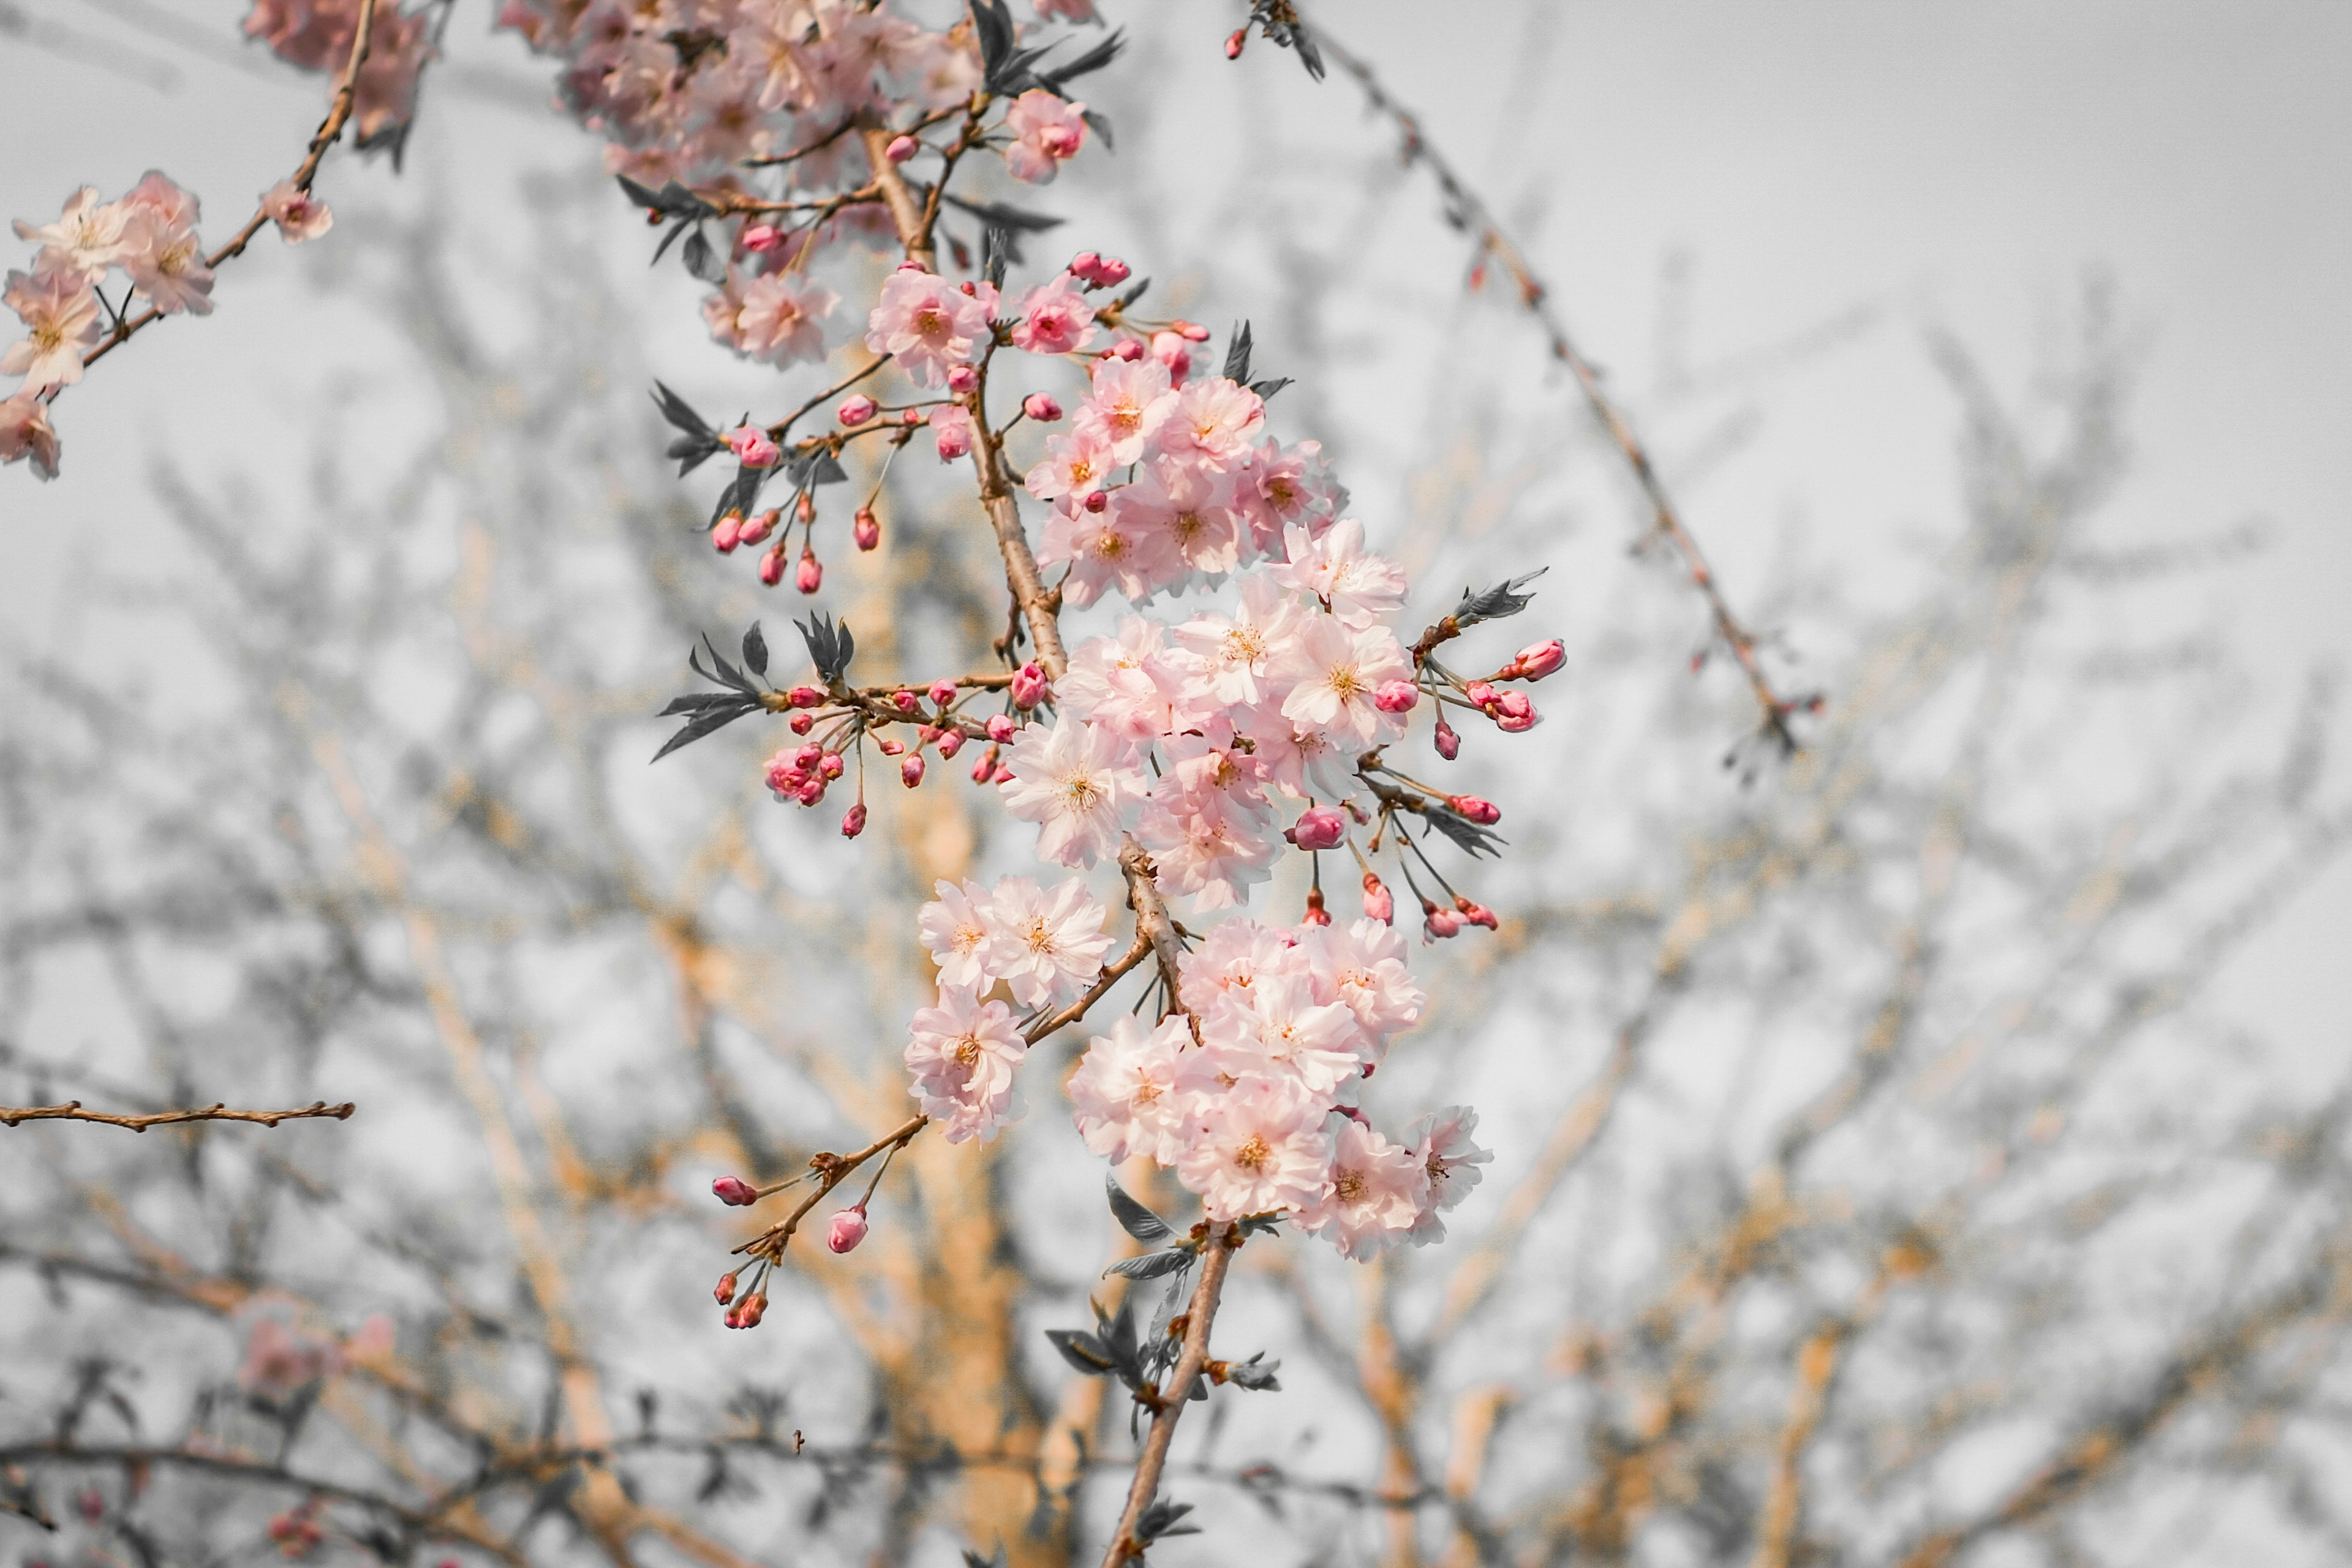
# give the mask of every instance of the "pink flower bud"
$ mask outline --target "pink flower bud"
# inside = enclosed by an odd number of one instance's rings
[[[814,714],[803,711],[793,713],[788,721],[788,726],[794,734],[804,736],[811,732],[814,721]]]
[[[1099,254],[1090,251],[1081,251],[1076,255],[1065,269],[1086,282],[1096,283],[1100,263]]]
[[[971,775],[975,784],[984,784],[990,781],[995,770],[998,753],[997,746],[991,745],[984,749],[972,769]]]
[[[766,468],[776,464],[781,450],[763,430],[750,424],[730,430],[723,439],[742,465],[752,468]]]
[[[824,754],[824,748],[818,743],[811,742],[796,749],[792,757],[793,765],[804,771],[814,770]]]
[[[979,385],[979,371],[970,363],[956,364],[949,371],[946,386],[952,393],[960,395],[971,393]]]
[[[1499,920],[1492,910],[1464,897],[1456,895],[1455,906],[1465,924],[1477,925],[1492,931],[1499,931]]]
[[[1499,695],[1491,684],[1482,681],[1471,683],[1465,689],[1465,697],[1475,707],[1490,710],[1499,700]]]
[[[1245,27],[1237,29],[1227,37],[1224,46],[1224,54],[1229,60],[1237,60],[1244,49],[1247,37],[1247,31]]]
[[[779,539],[762,557],[759,568],[759,575],[763,584],[772,587],[780,582],[783,574],[782,540]]]
[[[794,793],[793,797],[798,804],[804,807],[814,807],[822,802],[826,789],[825,780],[820,778],[812,778],[803,783]]]
[[[1106,491],[1097,489],[1089,492],[1086,497],[1083,505],[1085,510],[1090,513],[1098,514],[1106,511],[1108,502],[1108,497]]]
[[[1504,695],[1497,705],[1496,712],[1497,727],[1506,732],[1522,732],[1534,727],[1539,721],[1539,716],[1530,700],[1523,692],[1514,691]]]
[[[1366,917],[1383,923],[1393,923],[1393,897],[1375,873],[1368,871],[1363,874],[1363,903]]]
[[[851,807],[843,819],[841,829],[844,837],[854,838],[863,832],[867,821],[867,807],[861,802]]]
[[[1555,638],[1522,648],[1512,661],[1519,678],[1531,681],[1538,680],[1560,668],[1565,661],[1564,645],[1559,638]]]
[[[1319,888],[1311,888],[1307,896],[1303,923],[1310,926],[1328,927],[1332,923],[1332,918],[1326,908],[1323,895]]]
[[[838,780],[845,771],[845,762],[839,752],[825,752],[819,760],[819,772],[826,780]]]
[[[1434,903],[1425,902],[1425,934],[1432,939],[1446,939],[1457,935],[1462,926],[1462,919],[1454,911],[1439,908]]]
[[[710,533],[714,549],[722,554],[730,553],[738,547],[743,521],[739,514],[730,512],[720,519]]]
[[[1045,700],[1048,693],[1048,683],[1043,671],[1034,660],[1024,664],[1014,674],[1011,687],[1011,695],[1015,706],[1024,710],[1034,708]]]
[[[1105,287],[1115,287],[1123,282],[1131,275],[1130,269],[1125,262],[1117,258],[1104,257],[1096,269],[1097,278]]]
[[[714,1290],[715,1300],[722,1307],[732,1304],[738,1286],[738,1275],[731,1271],[722,1275]]]
[[[802,490],[795,503],[795,518],[798,522],[804,525],[813,523],[816,518],[816,507],[812,490]]]
[[[1188,342],[1199,343],[1207,342],[1212,334],[1207,327],[1179,319],[1171,323],[1171,330]]]
[[[760,513],[742,524],[738,536],[738,545],[747,546],[755,545],[764,541],[781,521],[781,510],[772,508]]]
[[[721,1202],[732,1206],[749,1206],[758,1201],[758,1191],[750,1184],[738,1176],[725,1175],[713,1180],[711,1191]]]
[[[1408,712],[1418,701],[1419,688],[1412,682],[1399,679],[1382,682],[1374,694],[1374,705],[1381,711],[1395,714]]]
[[[954,461],[967,456],[971,449],[972,438],[969,418],[956,421],[934,421],[936,451],[941,461]]]
[[[1192,359],[1186,341],[1175,331],[1163,331],[1153,334],[1150,345],[1151,356],[1168,369],[1172,382],[1181,386],[1186,379],[1192,367]]]
[[[942,759],[950,759],[958,754],[965,739],[963,732],[959,730],[950,729],[940,733],[936,743],[937,749]]]
[[[919,710],[921,703],[921,698],[914,691],[902,689],[892,693],[891,700],[893,706],[901,713],[911,715]]]
[[[787,693],[787,700],[792,707],[797,709],[813,709],[823,705],[826,699],[826,694],[822,689],[810,685],[803,684],[793,687]]]
[[[853,427],[866,424],[876,416],[877,405],[873,398],[858,393],[846,398],[837,406],[836,416],[841,426]]]
[[[923,411],[917,408],[908,408],[901,413],[900,421],[903,425],[909,426],[919,426],[926,422]]]
[[[1304,812],[1285,836],[1299,848],[1311,851],[1333,848],[1342,842],[1346,834],[1346,821],[1337,811],[1318,807]]]
[[[1053,423],[1062,419],[1064,413],[1062,407],[1050,395],[1036,392],[1024,399],[1023,409],[1027,417],[1040,423]]]
[[[943,709],[952,704],[956,699],[959,689],[954,681],[944,678],[934,680],[928,689],[927,695],[934,705]]]
[[[1013,739],[1017,728],[1015,721],[1008,715],[999,713],[990,717],[985,725],[985,731],[990,742],[1000,743],[1006,742]]]
[[[1014,776],[1010,767],[1000,763],[992,775],[993,782],[1001,784],[1012,782]]]
[[[1146,352],[1144,344],[1139,340],[1130,338],[1119,340],[1108,352],[1113,357],[1130,363],[1140,360]]]
[[[854,524],[854,537],[856,547],[860,552],[870,552],[878,546],[880,536],[878,519],[870,507],[861,507],[856,515]]]
[[[891,738],[882,738],[877,742],[877,748],[884,755],[895,757],[902,753],[905,748],[902,742]]]
[[[925,760],[919,752],[908,754],[901,763],[900,773],[904,785],[911,789],[919,785],[925,773]]]
[[[857,1247],[867,1234],[868,1225],[863,1205],[838,1211],[833,1217],[827,1231],[827,1246],[837,1254],[846,1254]]]
[[[1433,738],[1435,748],[1443,759],[1452,761],[1458,756],[1460,739],[1458,734],[1446,721],[1442,718],[1436,723]]]
[[[736,1310],[740,1319],[735,1326],[747,1330],[758,1326],[764,1313],[767,1300],[763,1293],[754,1293],[742,1301]]]
[[[823,567],[812,548],[805,544],[796,569],[796,587],[804,595],[814,595],[821,587],[823,580]]]
[[[1447,805],[1458,815],[1481,825],[1492,825],[1499,820],[1499,807],[1479,796],[1464,795],[1447,797]]]
[[[782,232],[773,225],[760,223],[745,227],[740,237],[743,247],[753,252],[763,254],[776,248],[783,239]]]
[[[920,149],[920,143],[911,135],[902,134],[894,138],[886,147],[884,155],[887,161],[893,164],[900,164],[913,158]]]

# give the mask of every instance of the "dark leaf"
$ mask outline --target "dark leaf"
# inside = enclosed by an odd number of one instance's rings
[[[992,79],[1013,52],[1015,30],[1012,17],[1002,0],[971,0],[971,9],[982,52],[984,75]]]
[[[1246,384],[1250,378],[1250,369],[1253,352],[1253,335],[1250,323],[1244,320],[1237,324],[1230,339],[1222,374],[1227,379]]]
[[[764,677],[767,671],[769,656],[768,649],[761,627],[756,621],[744,634],[741,648],[744,664],[754,676]]]
[[[1229,1365],[1225,1379],[1234,1386],[1252,1391],[1279,1392],[1279,1383],[1276,1375],[1280,1364],[1280,1361],[1265,1362],[1264,1351],[1253,1355],[1247,1362]]]
[[[1294,26],[1292,41],[1299,55],[1303,65],[1312,78],[1318,81],[1324,79],[1326,68],[1318,48],[1304,25]]]
[[[1106,1186],[1109,1205],[1115,1216],[1130,1236],[1148,1244],[1166,1241],[1177,1235],[1172,1227],[1145,1205],[1126,1193],[1112,1177],[1106,1177]]]
[[[749,515],[756,503],[759,493],[772,469],[761,468],[739,467],[738,472],[716,500],[709,521],[714,527],[719,520],[730,512]]]
[[[1118,1313],[1103,1336],[1103,1343],[1115,1366],[1130,1386],[1141,1382],[1141,1364],[1132,1298],[1123,1301]]]
[[[1008,263],[1017,245],[1011,231],[1000,224],[989,223],[983,229],[982,252],[982,271],[987,281],[993,287],[1002,288]]]
[[[986,222],[999,223],[1019,234],[1042,233],[1061,226],[1065,220],[1052,216],[1038,214],[1001,203],[975,203],[950,195],[945,199],[950,204]]]
[[[1096,1336],[1080,1331],[1064,1330],[1046,1330],[1046,1336],[1067,1363],[1078,1371],[1088,1375],[1101,1375],[1112,1370],[1114,1364],[1102,1343]]]
[[[724,283],[726,273],[724,263],[719,260],[702,228],[698,225],[693,231],[682,251],[682,258],[687,270],[698,280],[714,285]]]
[[[625,175],[617,177],[618,183],[635,205],[670,218],[691,218],[716,216],[716,210],[677,181],[671,179],[658,193]]]
[[[1273,1236],[1278,1234],[1279,1216],[1273,1215],[1253,1215],[1244,1216],[1238,1223],[1243,1236],[1260,1235]]]
[[[714,438],[681,436],[673,440],[666,451],[666,457],[680,460],[679,477],[683,477],[711,457],[725,449],[724,445]]]
[[[738,700],[736,694],[727,691],[686,694],[673,699],[657,716],[667,717],[689,711],[699,711],[711,707]]]
[[[696,220],[690,217],[681,217],[673,223],[657,247],[649,265],[656,265],[673,244],[688,230],[696,228]]]
[[[1268,399],[1293,383],[1293,378],[1280,377],[1257,381],[1250,384],[1250,390],[1263,400]]]
[[[1185,1515],[1192,1511],[1192,1505],[1163,1498],[1153,1502],[1138,1519],[1134,1533],[1139,1542],[1147,1544],[1159,1539],[1200,1532],[1200,1526],[1180,1523]]]
[[[1037,73],[1040,80],[1051,89],[1057,91],[1066,83],[1078,77],[1104,68],[1113,62],[1124,49],[1126,41],[1122,30],[1115,30],[1101,42],[1079,56],[1051,69]]]
[[[1110,121],[1105,116],[1091,109],[1082,110],[1082,118],[1085,123],[1094,131],[1102,142],[1106,149],[1116,153],[1116,143]]]
[[[683,398],[657,380],[656,384],[655,401],[663,416],[677,428],[687,434],[716,439],[716,432]]]
[[[1548,566],[1511,579],[1476,594],[1466,589],[1453,616],[1459,626],[1465,628],[1479,622],[1507,617],[1523,611],[1531,601],[1533,595],[1520,592],[1526,585],[1548,571]]]
[[[1138,280],[1118,301],[1121,309],[1131,307],[1142,298],[1150,285],[1151,279],[1147,277]]]
[[[1178,1247],[1142,1255],[1116,1262],[1104,1271],[1106,1276],[1115,1274],[1136,1279],[1152,1279],[1190,1267],[1195,1256],[1189,1248]]]
[[[828,484],[845,482],[847,478],[845,471],[829,448],[820,446],[789,459],[784,468],[785,476],[799,489],[812,489]]]
[[[1479,855],[1498,856],[1496,846],[1507,842],[1484,826],[1469,821],[1444,809],[1432,809],[1423,816],[1429,827],[1444,836],[1458,847],[1475,857]]]
[[[706,634],[701,647],[710,655],[715,672],[705,671],[696,660],[696,655],[690,651],[689,667],[707,679],[732,688],[737,691],[756,700],[760,689],[736,668],[719,655]]]
[[[855,652],[854,637],[845,625],[835,626],[829,616],[820,615],[797,624],[820,679],[829,686],[840,681]]]
[[[650,761],[657,762],[672,752],[710,734],[749,713],[760,710],[763,705],[756,700],[738,698],[722,704],[714,704],[685,725],[665,743]]]

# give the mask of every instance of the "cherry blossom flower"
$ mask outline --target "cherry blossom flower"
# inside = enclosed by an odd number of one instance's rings
[[[1105,910],[1078,879],[1066,879],[1047,891],[1027,878],[1008,877],[998,882],[989,897],[989,936],[984,963],[988,973],[1005,982],[1019,1005],[1034,1008],[1073,997],[1098,975],[1110,939],[1104,930]]]
[[[1253,574],[1242,580],[1238,605],[1233,614],[1213,613],[1200,616],[1173,630],[1176,644],[1189,656],[1188,688],[1198,700],[1225,705],[1255,704],[1270,697],[1276,689],[1272,665],[1277,652],[1290,641],[1303,617],[1297,605],[1270,578]]]
[[[1253,1074],[1269,1075],[1297,1084],[1328,1105],[1342,1086],[1361,1077],[1362,1059],[1356,1048],[1358,1030],[1354,1015],[1343,1005],[1318,1002],[1310,974],[1277,973],[1262,977],[1246,990],[1229,988],[1202,1019],[1202,1044],[1222,1074],[1239,1079]]]
[[[923,905],[918,915],[919,939],[931,954],[939,971],[939,984],[944,989],[984,989],[989,979],[985,965],[986,951],[992,936],[992,912],[988,894],[974,882],[956,883],[941,880],[935,884],[936,900]]]
[[[1079,281],[1066,272],[1050,282],[1027,291],[1013,307],[1017,319],[1011,331],[1013,344],[1024,351],[1042,354],[1065,354],[1083,348],[1095,338],[1094,311],[1086,300]]]
[[[120,205],[125,214],[117,258],[138,291],[163,313],[210,313],[213,276],[194,226],[200,216],[198,200],[159,172],[151,170]]]
[[[0,299],[26,322],[30,336],[9,346],[0,356],[0,374],[26,376],[25,391],[78,383],[83,373],[83,351],[100,339],[100,305],[94,289],[79,271],[37,271],[31,274],[11,270]]]
[[[1003,153],[1007,170],[1016,180],[1039,184],[1049,183],[1056,176],[1060,163],[1075,156],[1082,147],[1087,134],[1083,103],[1067,102],[1044,89],[1032,89],[1017,97],[1006,113],[1005,127],[1016,139]]]
[[[1454,1106],[1423,1116],[1410,1131],[1407,1140],[1412,1157],[1426,1173],[1428,1196],[1414,1227],[1414,1239],[1422,1244],[1444,1239],[1444,1228],[1438,1213],[1457,1206],[1478,1185],[1483,1174],[1479,1167],[1492,1161],[1493,1153],[1472,1142],[1477,1121],[1476,1112],[1467,1107]]]
[[[1200,1197],[1211,1221],[1223,1224],[1249,1215],[1302,1209],[1320,1199],[1325,1187],[1330,1140],[1325,1131],[1326,1107],[1294,1084],[1273,1079],[1253,1079],[1204,1104],[1174,1166],[1181,1184]]]
[[[1338,1002],[1350,1009],[1366,1037],[1375,1044],[1370,1058],[1377,1063],[1387,1038],[1417,1024],[1425,1003],[1425,993],[1412,982],[1405,962],[1407,948],[1403,937],[1391,927],[1368,918],[1346,925],[1318,928],[1301,935],[1300,949],[1323,988]]]
[[[1118,837],[1145,795],[1142,773],[1133,763],[1129,742],[1109,731],[1066,717],[1049,729],[1033,724],[1014,745],[1007,760],[1014,777],[1001,788],[1005,807],[1014,817],[1041,824],[1037,852],[1042,858],[1068,867],[1086,866],[1116,854]]]
[[[1156,435],[1162,452],[1223,473],[1244,466],[1252,455],[1252,445],[1264,423],[1264,403],[1256,394],[1221,375],[1189,384],[1178,393],[1176,405]]]
[[[1163,422],[1176,410],[1176,398],[1167,369],[1154,361],[1100,361],[1094,373],[1089,395],[1075,416],[1074,428],[1108,447],[1111,464],[1120,467],[1138,461]]]
[[[100,204],[95,187],[83,186],[68,198],[58,222],[39,227],[19,219],[12,225],[19,238],[42,242],[35,261],[35,271],[68,274],[95,284],[117,260],[129,213],[121,204]]]
[[[989,310],[977,296],[965,294],[942,278],[908,265],[891,273],[870,316],[866,343],[873,353],[893,355],[906,374],[920,385],[942,386],[951,367],[971,362],[989,331]]]
[[[1059,19],[1076,23],[1099,21],[1099,17],[1095,8],[1095,0],[1034,0],[1036,12],[1041,18],[1048,20]]]
[[[1393,633],[1381,625],[1352,631],[1333,616],[1312,616],[1300,635],[1286,646],[1276,664],[1276,672],[1292,685],[1282,705],[1282,714],[1302,725],[1348,738],[1360,746],[1368,745],[1383,733],[1394,734],[1401,726],[1395,716],[1382,712],[1374,700],[1377,689],[1387,680],[1407,679],[1412,675],[1412,662]]]
[[[333,218],[328,205],[296,185],[290,179],[278,182],[261,196],[261,208],[277,226],[283,243],[296,244],[324,236],[332,226]]]
[[[1066,602],[1076,608],[1093,604],[1107,588],[1115,587],[1132,603],[1146,600],[1181,572],[1181,564],[1165,536],[1145,530],[1129,509],[1109,505],[1101,510],[1056,510],[1040,534],[1037,554],[1039,564],[1049,567],[1067,563],[1072,569],[1062,588]]]
[[[1122,618],[1117,637],[1092,637],[1074,650],[1059,687],[1060,699],[1068,710],[1090,723],[1108,727],[1132,739],[1148,740],[1166,733],[1175,727],[1173,705],[1182,681],[1181,672],[1165,646],[1166,629],[1160,622],[1131,615]]]
[[[1360,1259],[1374,1257],[1412,1237],[1429,1194],[1432,1183],[1414,1150],[1393,1143],[1370,1128],[1350,1119],[1340,1123],[1334,1137],[1328,1178],[1323,1193],[1298,1215],[1302,1227],[1332,1239],[1343,1257]]]
[[[1010,1010],[1002,1001],[982,1001],[967,991],[942,991],[938,1005],[916,1011],[904,1059],[915,1079],[910,1090],[923,1114],[934,1120],[948,1142],[992,1139],[1002,1122],[1020,1115],[1013,1074],[1027,1051]]]
[[[1182,1148],[1181,1097],[1177,1083],[1180,1053],[1191,1044],[1188,1026],[1181,1015],[1173,1015],[1150,1030],[1132,1016],[1118,1017],[1108,1037],[1095,1037],[1067,1085],[1078,1130],[1090,1153],[1117,1162],[1145,1154],[1164,1165],[1173,1163]]]
[[[713,336],[746,357],[782,365],[824,360],[826,353],[822,321],[838,303],[838,295],[799,274],[781,272],[757,278],[742,287],[730,320],[723,322],[707,303],[706,319],[711,322]]]
[[[1234,918],[1215,924],[1200,945],[1183,956],[1180,974],[1180,997],[1184,1006],[1202,1016],[1211,1013],[1229,990],[1248,990],[1261,976],[1303,973],[1307,963],[1289,933],[1244,918]]]
[[[1029,467],[1024,483],[1031,495],[1042,500],[1069,498],[1073,505],[1103,488],[1117,464],[1113,450],[1101,438],[1080,425],[1069,434],[1048,439],[1045,459]]]
[[[1240,517],[1230,503],[1231,486],[1222,476],[1195,467],[1163,459],[1145,465],[1136,483],[1118,489],[1112,501],[1130,525],[1144,532],[1164,538],[1170,553],[1192,570],[1213,574],[1232,570],[1239,563],[1244,531]]]
[[[1350,519],[1338,521],[1318,536],[1297,522],[1286,523],[1284,533],[1286,561],[1269,569],[1276,582],[1324,603],[1345,626],[1365,629],[1402,606],[1408,588],[1404,573],[1393,561],[1364,551],[1362,524]]]
[[[0,466],[29,458],[33,472],[44,480],[56,479],[58,471],[59,445],[47,415],[47,405],[36,388],[28,387],[0,402]]]

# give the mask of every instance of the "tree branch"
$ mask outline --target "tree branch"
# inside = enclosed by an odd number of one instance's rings
[[[0,1107],[0,1125],[14,1127],[24,1121],[55,1120],[98,1123],[125,1128],[142,1133],[153,1126],[211,1121],[254,1122],[273,1128],[283,1121],[320,1118],[348,1120],[356,1109],[353,1101],[332,1105],[319,1100],[306,1107],[281,1110],[234,1110],[217,1102],[210,1106],[142,1114],[115,1114],[86,1110],[79,1100],[58,1105],[23,1108]]]

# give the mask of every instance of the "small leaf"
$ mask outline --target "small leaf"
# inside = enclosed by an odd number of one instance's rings
[[[1253,336],[1250,322],[1244,321],[1237,324],[1230,340],[1222,373],[1225,378],[1239,383],[1246,384],[1250,378],[1250,369],[1253,349]]]
[[[1000,224],[991,223],[984,226],[982,242],[982,271],[987,281],[993,287],[1002,288],[1009,260],[1016,244],[1011,230]]]
[[[1200,1532],[1200,1526],[1180,1523],[1183,1517],[1192,1511],[1192,1505],[1163,1498],[1152,1503],[1138,1519],[1134,1532],[1138,1542],[1146,1544],[1160,1539]]]
[[[726,274],[725,266],[716,256],[710,243],[702,228],[698,224],[682,250],[683,263],[689,273],[701,281],[716,286],[724,282]]]
[[[695,226],[695,220],[690,217],[680,217],[673,223],[656,247],[649,265],[657,265],[667,250],[678,238]]]
[[[737,698],[724,703],[714,703],[680,729],[656,752],[651,761],[657,762],[672,752],[710,734],[749,713],[761,710],[762,704],[754,700]]]
[[[1475,594],[1465,588],[1464,595],[1452,616],[1460,627],[1465,627],[1485,621],[1503,618],[1518,614],[1530,603],[1533,595],[1520,591],[1549,569],[1546,567],[1518,576]]]
[[[1250,384],[1250,390],[1263,401],[1267,400],[1294,382],[1294,378],[1280,377],[1257,381]]]
[[[685,400],[657,379],[656,383],[655,401],[663,416],[677,428],[690,435],[716,438],[716,432]]]
[[[1078,77],[1104,68],[1113,62],[1124,49],[1126,42],[1123,30],[1114,30],[1101,42],[1079,56],[1050,70],[1038,73],[1039,78],[1049,89],[1057,92],[1064,84]]]
[[[1015,34],[1014,24],[1002,0],[971,0],[971,8],[976,34],[981,46],[984,76],[993,79],[1013,52]]]
[[[1142,298],[1151,283],[1151,279],[1148,276],[1138,280],[1120,299],[1118,302],[1122,310],[1131,307]]]
[[[1479,855],[1499,856],[1496,846],[1508,842],[1481,825],[1471,822],[1446,810],[1433,809],[1424,814],[1424,820],[1430,827],[1475,858]]]
[[[950,195],[945,198],[948,203],[985,222],[999,223],[1019,234],[1043,233],[1062,226],[1064,219],[1047,215],[1039,214],[1002,203],[976,203]]]
[[[1114,1364],[1102,1343],[1096,1336],[1077,1330],[1045,1330],[1046,1336],[1067,1363],[1084,1374],[1098,1376],[1111,1371]]]
[[[1094,131],[1100,139],[1107,150],[1116,153],[1116,143],[1111,124],[1108,118],[1092,109],[1082,110],[1081,117],[1085,123]]]
[[[768,668],[769,653],[761,627],[756,621],[744,635],[742,641],[742,655],[744,663],[753,675],[764,678]]]
[[[1280,1386],[1276,1374],[1281,1363],[1278,1360],[1272,1362],[1264,1361],[1265,1352],[1255,1353],[1247,1362],[1230,1365],[1226,1372],[1226,1381],[1235,1386],[1249,1391],[1278,1392]]]
[[[1125,1192],[1113,1177],[1106,1177],[1106,1189],[1110,1209],[1124,1229],[1138,1240],[1150,1244],[1166,1241],[1176,1235],[1175,1230],[1151,1210]]]
[[[1138,1256],[1115,1262],[1103,1271],[1106,1276],[1115,1274],[1132,1279],[1145,1280],[1155,1279],[1189,1268],[1196,1256],[1188,1248],[1179,1247]]]
[[[811,489],[832,483],[846,482],[845,471],[829,448],[819,444],[788,461],[784,468],[786,478],[799,489]]]

